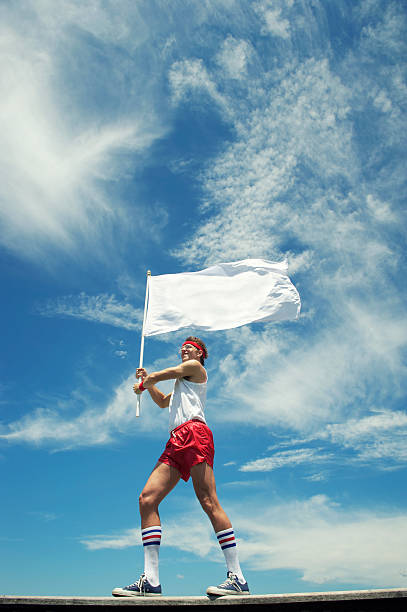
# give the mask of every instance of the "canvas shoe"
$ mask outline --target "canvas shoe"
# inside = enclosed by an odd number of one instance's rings
[[[246,595],[250,595],[249,588],[247,582],[241,583],[238,579],[236,575],[231,572],[227,572],[227,578],[224,582],[217,586],[212,586],[208,587],[207,592],[208,595]]]
[[[112,590],[112,595],[118,597],[127,597],[144,596],[148,597],[161,596],[162,592],[161,585],[156,586],[152,586],[149,582],[144,574],[142,574],[138,581],[128,586],[121,588],[116,588]]]

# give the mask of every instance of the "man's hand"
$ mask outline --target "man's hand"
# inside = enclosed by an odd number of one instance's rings
[[[147,371],[143,368],[137,368],[136,372],[136,376],[137,378],[141,378],[142,380],[147,377]],[[143,391],[139,389],[141,382],[134,384],[133,389],[135,394],[137,395],[141,395]]]
[[[139,389],[139,385],[142,383],[136,383],[135,385],[134,383],[133,389],[135,394],[137,395],[141,395],[142,391],[142,390]]]
[[[136,383],[133,387],[134,392],[138,395],[141,394],[144,389],[151,388],[155,385],[154,384],[153,376],[149,376],[147,372],[144,368],[137,368],[136,373],[136,377],[138,378],[142,378],[142,381],[140,383]],[[140,388],[141,383],[143,385],[143,389],[141,391]]]

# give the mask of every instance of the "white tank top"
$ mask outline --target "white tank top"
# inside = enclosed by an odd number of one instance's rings
[[[206,397],[207,382],[199,383],[189,381],[183,378],[175,380],[174,389],[171,396],[169,407],[169,430],[170,432],[177,427],[192,419],[198,419],[206,423],[204,413]]]

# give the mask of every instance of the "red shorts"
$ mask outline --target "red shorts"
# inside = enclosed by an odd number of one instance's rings
[[[174,467],[180,472],[182,480],[189,481],[191,467],[200,463],[205,462],[213,468],[214,454],[214,448],[212,432],[206,424],[201,421],[191,419],[173,430],[167,443],[164,451],[158,461]]]

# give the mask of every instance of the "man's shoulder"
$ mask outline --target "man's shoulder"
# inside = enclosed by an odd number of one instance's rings
[[[182,364],[187,367],[185,368],[188,372],[181,378],[183,378],[192,382],[206,382],[207,378],[207,374],[205,369],[202,364],[195,360],[188,360]]]

